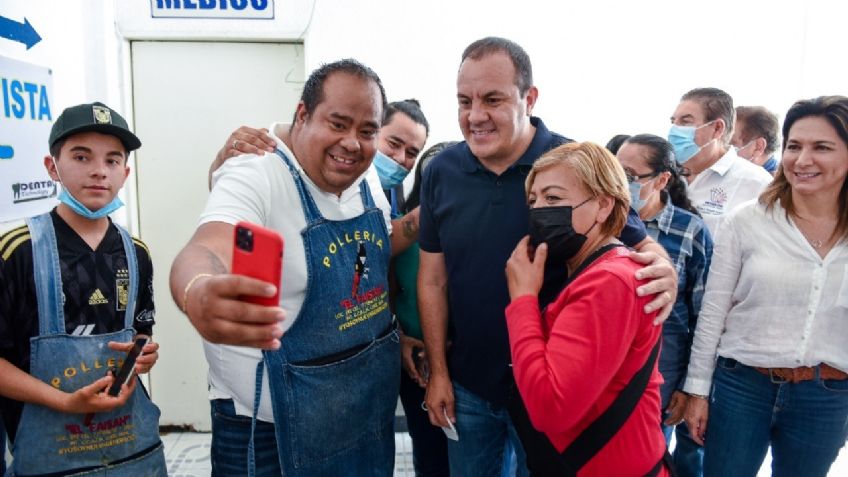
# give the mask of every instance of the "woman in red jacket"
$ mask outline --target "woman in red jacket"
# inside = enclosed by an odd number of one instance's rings
[[[655,366],[661,328],[653,325],[655,314],[642,311],[651,298],[637,296],[637,289],[643,282],[635,277],[640,266],[629,258],[629,251],[615,238],[626,221],[630,200],[626,175],[616,159],[603,147],[590,143],[569,143],[547,153],[534,164],[526,183],[532,233],[518,244],[506,266],[511,302],[506,311],[514,374],[531,426],[545,435],[545,439],[527,425],[520,434],[529,453],[536,453],[536,466],[530,469],[536,475],[622,476],[669,475],[663,463],[666,447],[660,428],[660,386],[662,379]],[[567,266],[570,279],[557,298],[541,311],[538,300],[547,259],[547,267]]]

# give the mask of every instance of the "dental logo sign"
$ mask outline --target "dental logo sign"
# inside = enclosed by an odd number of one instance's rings
[[[150,0],[151,10],[151,17],[156,18],[219,19],[274,19],[274,0]]]
[[[56,204],[57,187],[45,170],[42,159],[49,153],[47,143],[54,116],[54,109],[51,69],[0,56],[0,222],[12,221],[45,212]]]

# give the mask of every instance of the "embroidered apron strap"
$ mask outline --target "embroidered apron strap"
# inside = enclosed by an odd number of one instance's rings
[[[135,307],[137,299],[139,277],[138,268],[138,261],[134,243],[130,234],[121,226],[114,224],[120,233],[128,265],[129,277],[128,299],[125,314],[125,319],[124,328],[132,328],[135,315]]]
[[[262,386],[262,379],[264,368],[264,355],[263,358],[257,363],[255,375],[255,393],[252,414],[250,435],[248,447],[248,477],[254,477],[256,473],[255,444],[255,431],[258,411],[260,402]]]
[[[46,213],[26,220],[31,237],[33,257],[34,280],[38,305],[39,327],[39,335],[60,334],[66,333],[64,315],[61,270],[55,233],[50,214]]]
[[[305,216],[308,225],[323,219],[323,218],[317,206],[311,196],[308,192],[302,178],[291,160],[286,155],[283,151],[278,148],[274,151],[283,161],[289,170],[293,178],[298,191],[299,196]]]

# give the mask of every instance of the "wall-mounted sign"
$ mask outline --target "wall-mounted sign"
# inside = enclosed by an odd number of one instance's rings
[[[227,19],[264,19],[269,20],[274,19],[274,0],[150,0],[151,10],[151,17],[158,18]]]
[[[50,69],[0,56],[0,144],[0,222],[15,220],[42,213],[55,205],[58,185],[50,179],[43,164],[43,158],[49,154],[47,142],[53,119],[52,105],[52,75]]]

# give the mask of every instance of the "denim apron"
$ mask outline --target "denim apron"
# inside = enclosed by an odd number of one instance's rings
[[[279,351],[263,351],[263,359],[257,367],[254,422],[261,393],[263,367],[267,367],[281,470],[286,477],[354,476],[393,476],[394,452],[393,422],[399,387],[399,338],[388,305],[388,265],[390,257],[390,243],[382,212],[375,205],[366,180],[359,184],[365,212],[350,220],[332,221],[323,217],[291,160],[276,150],[294,178],[307,224],[302,232],[308,277],[305,299],[296,321],[283,337]],[[252,441],[249,452],[249,476],[253,473]]]
[[[139,384],[125,406],[109,412],[90,415],[62,413],[33,403],[25,403],[13,447],[14,460],[7,475],[19,477],[81,469],[76,475],[93,476],[167,476],[163,449],[158,432],[159,409],[151,402],[144,389]],[[71,336],[66,333],[63,302],[61,271],[54,228],[50,214],[44,214],[27,220],[32,239],[34,275],[39,315],[39,335],[31,339],[31,375],[65,392],[73,392],[103,377],[110,366],[120,366],[125,353],[109,350],[108,341],[130,342],[135,334],[132,327],[138,284],[138,264],[132,239],[126,231],[118,226],[127,258],[129,272],[124,329],[113,333],[88,336]]]

